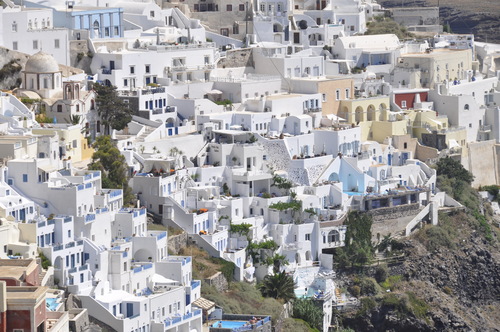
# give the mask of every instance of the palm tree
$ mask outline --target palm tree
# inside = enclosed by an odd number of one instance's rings
[[[271,275],[267,275],[259,286],[259,289],[264,297],[272,297],[276,299],[282,299],[286,302],[296,297],[294,291],[295,287],[295,283],[292,277],[283,272],[282,272]]]

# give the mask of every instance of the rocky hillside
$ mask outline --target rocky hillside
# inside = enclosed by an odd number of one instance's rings
[[[402,251],[405,255],[404,261],[387,267],[380,266],[371,268],[365,271],[365,276],[354,275],[345,275],[343,287],[355,292],[360,292],[360,307],[341,314],[340,320],[344,326],[359,331],[500,331],[500,253],[498,243],[498,228],[491,225],[492,237],[487,236],[480,222],[472,216],[462,212],[451,216],[442,215],[441,225],[436,227],[428,226],[410,238],[402,242]]]
[[[382,0],[378,2],[386,8],[400,7],[403,2],[404,7],[414,7],[437,6],[439,1],[441,24],[449,23],[453,32],[462,34],[469,33],[474,33],[477,41],[486,42],[500,43],[500,4],[498,0],[483,0],[477,1],[461,0],[406,0],[402,2],[398,0]]]

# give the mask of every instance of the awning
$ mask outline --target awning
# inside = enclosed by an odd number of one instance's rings
[[[178,283],[178,281],[166,278],[161,275],[157,274],[154,274],[152,277],[152,282],[155,283],[169,284],[173,284]]]
[[[196,300],[192,302],[192,304],[202,309],[202,310],[209,311],[215,308],[215,303],[202,297],[201,297]]]

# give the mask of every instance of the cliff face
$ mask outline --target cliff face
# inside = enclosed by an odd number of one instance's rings
[[[343,325],[360,331],[500,331],[500,255],[497,236],[494,236],[493,241],[486,241],[474,221],[471,217],[461,213],[448,219],[456,231],[453,241],[446,246],[429,249],[428,238],[421,233],[403,242],[406,258],[403,263],[388,267],[388,274],[400,277],[401,281],[393,284],[389,293],[383,289],[376,295],[362,300],[363,306],[353,311],[344,313],[342,319]],[[367,275],[375,275],[375,268],[373,268]],[[493,226],[494,232],[499,230]]]
[[[387,8],[401,7],[402,3],[404,7],[414,7],[437,6],[439,2],[441,24],[449,23],[454,33],[465,34],[471,33],[475,34],[476,41],[496,43],[500,43],[500,34],[498,34],[500,27],[500,15],[499,4],[497,0],[483,0],[479,1],[459,0],[406,0],[402,2],[399,0],[380,0],[381,5]]]

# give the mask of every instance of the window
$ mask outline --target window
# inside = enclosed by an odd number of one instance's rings
[[[39,41],[35,40],[33,42],[33,49],[38,49],[38,42]]]
[[[306,241],[310,241],[311,239],[311,234],[309,233],[310,234],[305,234],[305,239]]]
[[[327,100],[326,94],[322,94],[322,102],[326,102]]]
[[[130,66],[130,74],[135,74],[135,66]]]
[[[71,230],[69,230],[67,231],[68,235],[68,238],[71,238]]]
[[[349,99],[350,97],[350,89],[348,88],[346,89],[345,90],[345,99]]]
[[[403,100],[401,103],[401,107],[404,108],[408,107],[407,106],[406,100]]]
[[[115,26],[114,29],[114,34],[115,36],[119,36],[119,28]]]
[[[229,4],[227,5],[226,6],[226,11],[231,12],[232,10],[232,6],[233,5]]]
[[[260,11],[263,12],[265,11],[265,4],[260,4]]]
[[[239,11],[245,11],[245,5],[243,4],[239,4]]]
[[[83,283],[84,281],[84,275],[82,272],[80,275],[80,283]]]
[[[224,36],[228,37],[229,35],[229,29],[227,28],[222,28],[220,29],[220,33],[223,37]]]
[[[12,27],[12,32],[17,32],[17,24],[15,20],[12,24],[11,29]]]
[[[18,50],[18,43],[19,42],[15,41],[14,40],[12,49],[14,50]]]
[[[155,17],[155,12],[154,11],[150,11],[150,17]]]
[[[105,36],[108,36],[109,38],[110,34],[110,28],[109,27],[105,27]]]
[[[59,49],[60,47],[60,41],[59,39],[55,39],[54,42],[54,48]]]
[[[239,26],[236,22],[233,26],[233,34],[239,34]]]
[[[336,100],[340,100],[340,91],[338,88],[336,91]]]
[[[60,105],[57,105],[57,112],[62,112],[62,105],[58,104]]]
[[[150,65],[145,65],[145,71],[146,73],[150,73]]]
[[[124,83],[123,84],[125,87],[128,86],[128,80],[126,79],[124,79]]]
[[[464,105],[464,110],[469,110],[469,105],[467,104]]]
[[[28,182],[28,174],[23,174],[23,182]]]

